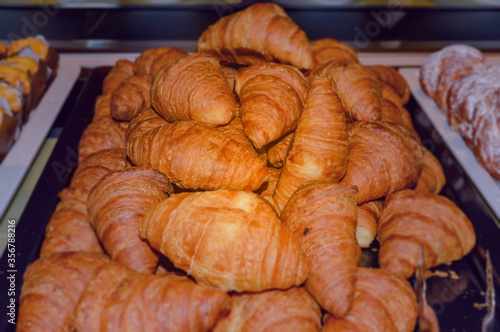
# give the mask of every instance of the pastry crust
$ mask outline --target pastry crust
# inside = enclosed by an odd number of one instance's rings
[[[375,201],[371,201],[358,205],[358,218],[356,230],[356,238],[361,248],[369,248],[371,244],[377,235],[378,221],[383,208],[383,200],[377,200]]]
[[[271,143],[266,146],[267,154],[267,160],[270,165],[276,168],[282,168],[287,154],[294,136],[294,132],[288,134]]]
[[[133,68],[133,64],[130,60],[123,59],[118,60],[104,79],[102,89],[102,95],[108,95],[113,93],[113,92],[120,84],[124,79],[134,74]]]
[[[351,47],[347,44],[335,39],[331,38],[323,38],[314,41],[310,43],[312,54],[314,61],[314,66],[318,66],[334,61],[338,61],[346,64],[351,62],[355,63],[359,63],[357,52]]]
[[[384,83],[389,85],[395,91],[399,97],[402,105],[406,104],[409,100],[411,93],[409,86],[406,80],[397,70],[392,67],[381,65],[373,65],[369,67],[376,75],[380,81]]]
[[[140,54],[135,60],[133,66],[133,70],[135,75],[146,75],[153,76],[163,67],[167,65],[171,62],[175,60],[180,59],[188,55],[185,51],[184,51],[174,47],[158,47],[156,48],[151,48],[147,49]]]
[[[437,158],[427,149],[423,146],[421,146],[422,151],[423,155],[423,167],[416,184],[414,189],[419,191],[436,194],[440,193],[446,182],[446,178],[441,164]]]

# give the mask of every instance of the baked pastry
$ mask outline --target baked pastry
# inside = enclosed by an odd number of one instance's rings
[[[86,252],[63,252],[41,258],[28,266],[23,278],[23,285],[20,296],[19,314],[16,324],[17,331],[71,331],[75,307],[85,286],[90,279],[93,272],[100,266],[108,261],[105,255]]]
[[[357,186],[359,191],[355,198],[358,204],[384,197],[393,192],[412,187],[416,184],[422,168],[423,160],[421,148],[419,144],[412,136],[411,130],[404,126],[382,121],[374,122],[358,121],[351,124],[349,128],[349,154],[346,175],[340,182]]]
[[[147,49],[140,54],[135,60],[133,66],[133,70],[135,75],[145,75],[154,76],[159,70],[161,68],[173,61],[187,56],[187,53],[177,48],[173,47],[157,47]]]
[[[271,290],[258,293],[238,293],[231,295],[232,303],[229,315],[218,320],[213,330],[215,332],[238,331],[312,331],[320,331],[321,325],[321,309],[311,296],[304,288],[293,287],[287,290]]]
[[[247,136],[256,148],[261,148],[295,129],[297,125],[307,94],[309,86],[305,78],[299,70],[291,66],[272,63],[267,63],[250,66],[239,71],[236,79],[235,90],[240,99],[240,116]]]
[[[381,95],[382,93],[380,83],[374,72],[367,67],[357,63],[350,63],[346,64],[340,61],[333,61],[315,68],[310,77],[316,76],[324,76],[331,80],[333,88],[334,88],[352,120],[358,120],[375,121],[381,119]]]
[[[291,145],[293,138],[294,133],[292,132],[267,145],[266,147],[267,153],[267,160],[269,164],[276,168],[280,168],[283,166],[286,156]]]
[[[281,222],[273,210],[259,195],[245,191],[216,190],[203,192],[176,194],[154,207],[141,222],[140,236],[148,241],[151,246],[169,258],[177,268],[184,270],[200,284],[217,288],[226,291],[251,291],[256,292],[274,288],[283,289],[302,284],[307,277],[310,269],[308,259],[301,249],[297,240]]]
[[[124,79],[112,94],[110,107],[111,115],[115,120],[122,121],[130,121],[142,111],[151,108],[151,84],[152,80],[150,75],[133,75]]]
[[[227,124],[234,118],[236,109],[236,100],[225,77],[218,60],[205,54],[196,53],[172,62],[159,70],[153,80],[151,90],[151,102],[154,109],[169,122],[188,120],[193,120],[209,124],[214,126]]]
[[[443,69],[446,65],[460,58],[471,57],[483,60],[485,56],[477,49],[468,45],[455,44],[446,47],[439,51],[432,54],[425,59],[421,66],[419,80],[424,91],[430,98],[435,99],[440,76]]]
[[[110,71],[106,76],[103,81],[102,92],[103,95],[108,95],[113,93],[113,92],[120,84],[124,79],[134,74],[133,65],[134,65],[131,61],[124,59],[119,59],[115,64]]]
[[[395,69],[392,67],[381,65],[373,65],[368,67],[373,71],[380,81],[390,86],[398,95],[403,105],[407,103],[410,97],[411,93],[408,83],[404,77]]]
[[[199,38],[197,48],[198,52],[207,52],[215,55],[225,61],[242,65],[249,65],[266,62],[276,62],[292,65],[300,69],[306,69],[311,68],[313,60],[308,39],[306,35],[288,16],[281,6],[270,3],[257,3],[243,10],[220,19],[214,24],[208,27]]]
[[[148,275],[137,273],[117,263],[111,262],[98,268],[85,288],[75,310],[74,330],[83,332],[92,331],[175,331],[197,331],[206,332],[212,327],[219,317],[225,314],[229,308],[231,301],[229,296],[223,292],[198,285],[186,277]]]
[[[0,165],[3,160],[14,143],[16,138],[17,133],[19,129],[19,123],[18,119],[13,116],[9,115],[7,111],[0,105]]]
[[[0,60],[4,58],[6,54],[6,49],[5,45],[1,40],[0,43]]]
[[[347,121],[345,111],[329,80],[322,77],[315,77],[312,82],[307,97],[304,108],[297,126],[291,148],[288,153],[273,196],[281,210],[298,187],[310,181],[319,180],[329,180],[336,183],[345,175],[348,155],[348,144]]]
[[[2,112],[18,120],[20,127],[23,122],[23,116],[25,116],[26,110],[26,106],[23,94],[20,88],[16,88],[4,82],[0,82],[0,100],[1,106],[3,110]]]
[[[340,184],[325,182],[312,182],[298,189],[288,202],[281,215],[281,220],[290,230],[294,234],[311,263],[311,271],[305,283],[306,288],[323,308],[338,317],[344,317],[349,311],[354,294],[358,259],[360,249],[355,237],[357,218],[357,205],[354,199],[356,192],[354,187]]]
[[[358,217],[356,229],[356,237],[357,241],[361,248],[368,248],[371,244],[377,235],[378,221],[383,208],[383,200],[378,200],[374,201],[371,201],[358,205]]]
[[[416,184],[414,188],[415,190],[435,194],[439,194],[446,182],[446,178],[441,164],[437,158],[426,148],[423,146],[421,146],[423,157],[423,163],[422,170],[419,176]]]
[[[454,261],[460,259],[471,251],[476,241],[474,229],[469,219],[453,202],[446,197],[407,189],[391,194],[386,198],[383,210],[379,220],[378,237],[380,248],[378,257],[380,266],[408,279],[414,273],[421,255],[421,244],[424,248],[424,260],[426,269],[442,264],[450,264]]]
[[[135,271],[143,273],[154,273],[159,258],[148,243],[139,238],[139,224],[149,210],[168,196],[173,190],[168,178],[163,174],[154,170],[138,168],[129,168],[124,170],[111,173],[103,178],[89,193],[87,202],[89,219],[105,249],[112,259]]]
[[[359,63],[357,52],[351,47],[347,44],[335,39],[331,38],[323,38],[317,40],[310,43],[311,50],[314,61],[314,66],[318,66],[334,61],[338,61],[346,64],[351,62],[355,63]]]
[[[267,182],[264,183],[256,192],[272,206],[275,210],[278,216],[281,210],[278,205],[273,196],[281,171],[282,170],[272,167],[268,167],[268,177]]]
[[[365,268],[358,268],[357,275],[356,290],[351,309],[346,317],[340,319],[331,315],[326,321],[322,331],[328,332],[339,331],[353,331],[357,332],[368,331],[380,332],[385,331],[410,332],[414,331],[418,313],[415,293],[408,281],[396,276],[389,272],[381,269]]]
[[[27,122],[32,105],[32,83],[29,75],[30,74],[19,68],[12,66],[4,64],[0,64],[0,84],[9,86],[18,91],[22,96],[22,101],[21,118],[23,124]]]

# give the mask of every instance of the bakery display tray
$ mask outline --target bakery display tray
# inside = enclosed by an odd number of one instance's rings
[[[473,222],[477,236],[477,245],[469,255],[450,266],[442,266],[432,269],[434,276],[427,279],[427,301],[435,311],[439,320],[441,331],[480,331],[483,318],[487,312],[481,304],[485,303],[486,284],[485,267],[485,252],[489,250],[494,268],[498,269],[500,265],[500,230],[493,215],[484,202],[459,162],[443,140],[437,140],[439,133],[419,104],[412,98],[407,106],[412,114],[415,126],[425,144],[439,159],[443,165],[448,181],[442,193],[454,201],[468,216]],[[15,300],[18,307],[23,274],[28,264],[37,259],[44,236],[44,230],[58,202],[57,194],[68,184],[77,165],[77,150],[81,134],[92,119],[95,101],[101,90],[102,82],[110,67],[95,67],[84,86],[68,118],[50,158],[17,225],[15,239],[16,261],[13,267],[8,266],[8,250],[5,251],[0,261],[0,307],[3,311],[0,316],[0,331],[15,331],[15,326],[9,323],[5,309],[11,297],[8,293],[11,281],[6,277],[13,274],[15,278]],[[375,244],[372,248],[364,250],[364,261],[366,265],[376,266],[377,249]],[[500,279],[495,271],[494,282],[496,290],[500,290]],[[495,311],[496,317],[500,317],[500,310],[496,306]],[[496,321],[496,330],[500,329],[500,322]]]

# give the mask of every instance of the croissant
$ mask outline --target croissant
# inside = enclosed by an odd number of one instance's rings
[[[298,189],[288,202],[281,215],[281,220],[297,238],[301,246],[311,263],[311,270],[305,286],[322,308],[338,317],[344,317],[348,312],[353,298],[356,279],[356,269],[360,248],[356,241],[357,205],[354,199],[356,192],[354,187],[334,183],[322,182],[312,182]]]
[[[127,159],[125,150],[120,148],[115,148],[111,149],[101,150],[90,155],[81,162],[74,173],[70,183],[70,187],[75,188],[81,188],[90,191],[103,177],[112,172],[118,171],[130,166],[130,163]]]
[[[19,314],[16,327],[18,331],[70,331],[72,324],[76,304],[85,286],[88,282],[93,272],[100,266],[106,263],[107,259],[104,255],[86,252],[63,252],[40,258],[30,265],[26,270],[20,296]]]
[[[423,159],[421,147],[413,137],[411,130],[404,126],[382,121],[376,122],[357,121],[350,125],[349,134],[350,138],[349,149],[349,154],[346,174],[340,183],[348,183],[358,186],[359,192],[355,198],[359,204],[384,197],[393,192],[414,186],[417,181],[422,168]]]
[[[103,178],[89,193],[87,205],[89,218],[106,251],[112,259],[138,272],[147,273],[153,273],[158,262],[158,257],[148,244],[140,238],[138,232],[140,219],[143,219],[148,210],[166,198],[173,190],[166,176],[154,170],[138,168],[130,168],[112,173]]]
[[[378,79],[372,70],[360,64],[355,63],[343,64],[342,62],[334,61],[318,67],[313,71],[312,76],[324,76],[330,79],[334,88],[352,120],[358,120],[375,121],[381,119],[381,87]]]
[[[127,144],[132,141],[136,139],[141,137],[153,129],[167,125],[169,123],[151,108],[141,112],[130,122],[125,134]]]
[[[187,56],[187,53],[177,48],[173,47],[158,47],[156,48],[151,48],[147,49],[140,54],[135,60],[133,66],[133,70],[135,75],[145,75],[154,76],[158,71],[161,68],[173,61]]]
[[[110,115],[110,96],[104,96],[96,102],[95,114],[92,122],[85,130],[81,137],[79,145],[79,163],[92,153],[102,150],[114,148],[125,148],[125,133],[129,123],[123,122],[116,122]]]
[[[151,246],[169,258],[176,266],[194,277],[198,283],[227,291],[260,291],[273,288],[285,289],[304,282],[309,272],[309,262],[296,239],[280,221],[271,207],[256,194],[245,191],[218,190],[214,191],[177,194],[163,201],[148,213],[141,223],[140,236],[148,241]]]
[[[346,64],[351,62],[355,63],[359,63],[357,52],[347,44],[335,39],[331,38],[323,38],[310,43],[310,45],[315,66],[323,65],[329,62],[335,61],[339,61]]]
[[[281,211],[278,206],[277,203],[273,197],[274,192],[281,172],[281,170],[272,167],[268,167],[268,180],[258,189],[257,193],[264,199],[275,209],[275,212]]]
[[[366,331],[381,332],[385,331],[408,332],[414,331],[416,321],[418,312],[415,294],[411,286],[407,281],[381,269],[365,268],[358,268],[357,276],[356,289],[351,309],[346,317],[338,318],[331,316],[326,320],[323,328],[323,332],[344,331],[362,332]]]
[[[214,328],[214,332],[239,331],[319,331],[321,326],[321,309],[304,288],[293,287],[287,290],[271,290],[258,293],[241,293],[232,295],[232,304],[230,314],[226,317],[219,319]]]
[[[185,277],[148,275],[137,273],[121,265],[111,262],[100,267],[95,273],[83,292],[75,310],[74,330],[83,332],[92,331],[126,331],[208,331],[215,323],[219,317],[225,314],[230,307],[231,301],[230,297],[223,292],[198,285]]]
[[[403,124],[403,105],[398,95],[394,89],[389,85],[381,81],[382,96],[381,94],[381,114],[382,112],[381,121],[391,122],[399,124]]]
[[[402,105],[406,104],[409,100],[411,94],[409,86],[406,80],[397,70],[392,67],[381,65],[373,65],[369,67],[375,74],[381,82],[386,84],[390,86],[396,92],[400,99]]]
[[[9,44],[7,48],[7,56],[8,58],[16,56],[24,50],[29,49],[35,53],[38,57],[52,72],[48,75],[50,80],[55,77],[59,63],[59,55],[57,51],[51,46],[42,38],[34,37],[28,37],[19,39]]]
[[[107,95],[112,94],[124,79],[134,74],[133,68],[133,64],[130,60],[120,59],[115,64],[105,78],[104,78],[102,86],[102,94]]]
[[[218,129],[202,123],[191,121],[180,121],[152,129],[143,135],[127,141],[127,154],[135,165],[149,167],[165,173],[178,187],[209,190],[222,189],[257,190],[267,178],[267,166],[256,154],[254,150],[231,139]]]
[[[127,77],[117,88],[112,94],[110,107],[111,115],[115,120],[125,121],[129,121],[142,111],[151,107],[150,93],[152,77],[148,75],[132,75],[134,76]]]
[[[292,141],[294,133],[293,132],[288,134],[273,142],[266,147],[267,153],[267,160],[270,165],[276,168],[282,168],[284,162]]]
[[[476,241],[474,229],[469,219],[451,200],[442,196],[410,190],[402,190],[387,197],[379,220],[378,237],[380,248],[378,258],[381,267],[407,278],[414,274],[421,252],[421,243],[424,247],[424,260],[426,269],[442,264],[451,264],[452,261],[460,259],[472,250]]]
[[[236,79],[235,90],[240,99],[240,116],[247,136],[256,148],[261,148],[293,130],[297,125],[308,91],[308,84],[301,72],[294,67],[272,63],[265,63],[251,66],[240,70]]]
[[[281,210],[298,187],[310,181],[317,180],[329,180],[336,183],[345,175],[348,153],[348,137],[345,111],[339,99],[333,90],[328,79],[320,77],[315,77],[312,82],[301,117],[297,126],[291,148],[288,153],[278,182],[273,196]]]
[[[45,237],[40,252],[40,257],[45,257],[57,252],[78,251],[86,251],[91,252],[104,253],[98,239],[89,221],[87,213],[87,199],[88,191],[82,188],[66,188],[58,194],[61,199],[49,221],[45,230]]]
[[[277,62],[292,65],[300,69],[306,69],[311,68],[313,60],[308,39],[306,35],[288,16],[281,6],[270,3],[257,3],[243,10],[223,18],[207,28],[199,38],[197,48],[199,52],[207,52],[215,55],[225,61],[245,65],[249,65],[266,62]]]
[[[202,54],[197,53],[172,62],[158,71],[153,80],[151,88],[151,102],[154,109],[169,122],[184,120],[193,120],[213,125],[223,125],[228,123],[234,118],[236,109],[236,101],[219,63],[215,58]]]
[[[466,45],[454,44],[456,45],[451,45],[444,48],[440,51],[432,54],[425,59],[421,66],[419,78],[420,84],[425,92],[431,99],[435,99],[439,80],[443,67],[459,58],[468,57],[473,57],[479,59],[484,59],[484,55],[476,48]]]
[[[379,200],[364,203],[358,206],[358,217],[356,231],[356,238],[361,248],[369,248],[374,239],[377,233],[378,224],[378,220],[382,211],[383,207],[383,201]]]
[[[446,180],[442,166],[438,159],[427,149],[423,145],[421,148],[423,155],[423,167],[416,184],[414,188],[415,190],[430,193],[437,194],[441,191],[445,184]]]

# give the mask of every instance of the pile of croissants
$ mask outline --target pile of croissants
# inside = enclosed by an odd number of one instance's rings
[[[25,38],[14,41],[7,46],[0,41],[0,164],[18,137],[22,126],[28,121],[30,112],[37,107],[48,85],[54,79],[58,66],[59,56],[55,49],[50,46],[42,36]]]
[[[476,244],[472,223],[452,201],[438,194],[446,181],[439,161],[421,145],[404,104],[410,96],[407,84],[395,69],[383,66],[363,67],[353,48],[332,38],[309,42],[306,35],[277,4],[259,3],[219,20],[200,36],[197,52],[190,54],[168,46],[145,50],[134,62],[119,60],[103,81],[103,92],[96,101],[93,121],[80,137],[79,164],[48,225],[40,256],[26,271],[20,301],[18,330],[141,331],[414,331],[418,310],[415,293],[406,279],[414,274],[424,247],[425,269],[461,259]],[[379,244],[379,268],[360,267],[361,247],[369,247],[376,236]]]

